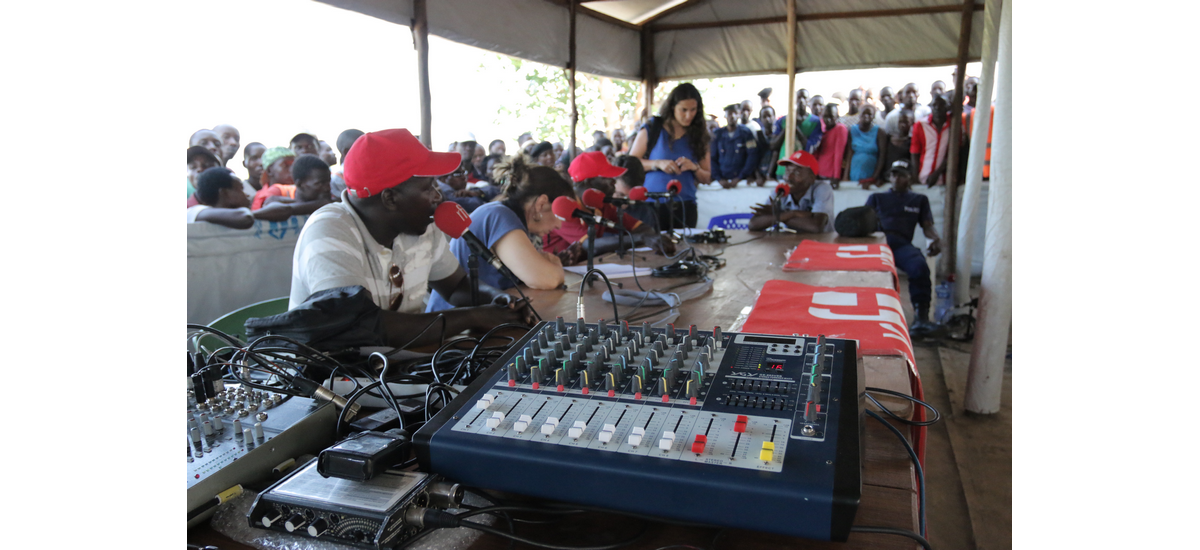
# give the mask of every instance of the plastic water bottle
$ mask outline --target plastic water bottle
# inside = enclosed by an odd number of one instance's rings
[[[955,282],[951,279],[939,283],[936,287],[936,304],[933,321],[940,324],[944,324],[954,307],[953,297],[955,293]]]

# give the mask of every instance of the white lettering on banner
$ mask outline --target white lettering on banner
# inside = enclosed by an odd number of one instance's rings
[[[905,345],[904,349],[910,358],[915,362],[915,354],[910,340],[906,332],[903,332],[894,325],[889,323],[878,323],[886,332],[882,335],[887,338],[892,338],[900,341]]]
[[[857,306],[857,295],[852,293],[836,292],[815,292],[812,297],[813,304],[835,306],[848,306],[852,307]]]
[[[869,252],[868,245],[846,245],[844,246],[839,246],[836,256],[840,258],[854,259],[857,258],[880,258],[884,264],[890,267],[894,267],[894,258],[889,248],[880,246],[880,254],[852,254],[852,252]]]

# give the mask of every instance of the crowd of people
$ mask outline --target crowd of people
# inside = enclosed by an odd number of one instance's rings
[[[689,82],[673,88],[654,116],[644,116],[628,135],[622,128],[592,133],[592,146],[576,153],[526,132],[516,140],[520,149],[509,154],[505,140],[492,140],[485,149],[473,134],[464,134],[443,153],[427,150],[407,129],[366,133],[352,128],[339,134],[333,147],[309,133],[296,134],[285,148],[254,142],[242,146],[239,130],[227,124],[194,132],[187,151],[188,223],[207,222],[244,230],[259,220],[283,220],[295,215],[311,214],[297,242],[290,306],[298,307],[314,292],[349,285],[364,285],[382,309],[401,313],[389,326],[400,335],[426,314],[463,310],[445,318],[448,327],[469,328],[528,315],[517,303],[485,309],[462,308],[482,296],[502,302],[503,290],[520,282],[535,289],[556,288],[564,283],[563,266],[583,261],[589,237],[583,221],[557,217],[552,206],[561,196],[575,202],[577,208],[612,222],[612,227],[598,227],[593,244],[598,254],[614,249],[623,236],[671,255],[674,244],[661,230],[697,226],[697,186],[786,183],[785,192],[754,208],[748,225],[753,232],[781,226],[802,232],[834,231],[834,189],[847,180],[868,189],[891,182],[891,190],[873,194],[864,206],[874,212],[901,269],[908,274],[917,330],[927,326],[931,287],[925,256],[911,244],[917,224],[929,240],[928,254],[936,255],[940,248],[927,197],[911,191],[913,184],[944,185],[953,95],[940,80],[930,87],[930,101],[923,103],[916,83],[874,91],[862,87],[826,98],[798,89],[794,113],[776,116],[769,88],[760,91],[757,117],[751,99],[723,107],[724,125],[715,114],[706,114],[701,93]],[[472,252],[469,242],[426,230],[440,202],[453,200],[471,215],[470,231],[509,268],[506,274],[487,263],[480,266],[476,292],[463,272]],[[963,146],[972,126],[978,80],[969,76],[964,87]],[[239,178],[228,165],[241,148],[246,179]],[[793,149],[785,148],[788,115],[796,118]],[[640,188],[649,199],[614,208]],[[583,204],[585,191],[604,196],[604,205]]]

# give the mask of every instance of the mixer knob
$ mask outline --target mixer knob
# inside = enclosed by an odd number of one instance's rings
[[[667,331],[668,339],[669,343],[673,343],[676,338],[677,334],[676,329],[674,323],[669,323]]]
[[[628,338],[629,334],[629,330],[628,321],[622,320],[618,328],[619,337],[622,339]]]
[[[664,431],[658,443],[659,448],[664,451],[669,451],[672,447],[674,443],[675,437],[675,433],[671,431]]]
[[[187,427],[189,431],[198,428],[199,426],[194,418],[189,418],[187,421]]]
[[[260,521],[264,528],[269,528],[273,524],[282,518],[282,512],[276,509],[269,509],[262,517]]]
[[[539,342],[535,339],[530,342],[529,347],[534,355],[540,355],[542,352],[542,348]]]
[[[560,316],[556,318],[555,325],[558,333],[562,333],[562,332],[566,331],[566,326],[563,317]]]
[[[586,430],[587,426],[585,422],[576,420],[574,424],[568,431],[568,436],[574,439],[578,439],[582,434]]]
[[[532,417],[529,415],[523,415],[525,414],[519,416],[518,420],[514,424],[513,429],[518,433],[523,433],[528,427],[531,422],[532,424]]]
[[[233,434],[235,438],[242,437],[243,429],[240,419],[234,419],[233,424]]]
[[[644,428],[640,427],[634,427],[627,439],[629,445],[636,447],[639,446],[645,434]]]
[[[577,333],[581,335],[587,331],[586,323],[584,319],[581,317],[577,319],[575,326]]]
[[[514,363],[507,365],[507,373],[510,385],[514,385],[519,375],[517,365]]]
[[[212,422],[206,421],[202,424],[203,434],[206,436],[210,436],[214,435],[214,431],[213,427]]]
[[[290,533],[295,531],[304,527],[307,521],[303,514],[299,513],[295,513],[287,519],[284,525],[286,531]]]
[[[735,422],[734,427],[734,433],[745,433],[748,421],[748,417],[744,415],[738,415]]]
[[[191,428],[189,431],[189,436],[195,448],[199,451],[201,448],[202,436],[199,428]]]
[[[486,420],[486,426],[489,428],[494,430],[496,428],[501,424],[504,419],[504,413],[497,411],[492,414],[492,416]]]
[[[549,337],[545,331],[541,331],[543,332],[539,332],[537,337],[535,340],[542,350],[549,347]]]
[[[599,333],[604,334],[608,333],[608,322],[604,319],[600,319],[597,324],[598,329]]]
[[[323,518],[315,519],[312,524],[308,526],[307,531],[310,537],[318,537],[325,533],[328,529],[328,522]]]
[[[530,368],[530,377],[531,383],[535,385],[535,389],[537,389],[536,385],[543,382],[542,374],[542,370],[540,366],[535,366]]]
[[[264,412],[259,412],[259,413],[255,415],[255,419],[259,422],[262,422],[267,420],[268,418],[268,414]]]
[[[242,435],[242,444],[248,448],[253,446],[254,442],[253,434],[251,428],[248,427],[243,430]]]
[[[550,435],[554,432],[557,427],[559,423],[558,418],[554,417],[548,417],[546,421],[541,428],[541,433],[545,435]]]
[[[598,438],[601,442],[606,444],[610,442],[612,438],[615,433],[616,428],[614,424],[604,424],[604,425],[601,431],[598,435]]]
[[[213,428],[217,431],[223,431],[224,427],[222,419],[218,416],[214,416],[212,422]]]
[[[762,443],[760,454],[760,460],[766,462],[770,462],[773,458],[774,446],[773,442],[766,441]]]
[[[477,400],[476,407],[481,410],[485,410],[495,401],[495,396],[491,394],[485,394],[482,399]]]
[[[642,335],[643,343],[648,344],[652,340],[653,334],[649,321],[643,321],[642,330]]]
[[[605,378],[605,391],[614,391],[616,384],[615,378],[614,371],[613,371],[606,374]]]
[[[264,432],[263,427],[261,422],[256,422],[253,427],[255,439],[256,441],[260,441],[264,439]]]
[[[555,371],[555,385],[560,386],[565,386],[566,384],[567,377],[565,368],[560,368]],[[564,365],[569,365],[569,363],[564,363]]]

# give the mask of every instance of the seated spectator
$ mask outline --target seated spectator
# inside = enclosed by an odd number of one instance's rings
[[[461,164],[457,153],[431,153],[407,130],[397,129],[363,134],[345,158],[345,177],[348,187],[340,201],[326,205],[311,216],[300,233],[294,255],[289,308],[295,308],[317,291],[347,286],[363,286],[381,309],[381,322],[387,344],[394,346],[409,344],[419,346],[438,342],[440,334],[456,334],[467,329],[487,330],[505,322],[532,323],[524,309],[497,306],[463,307],[442,313],[445,326],[430,328],[437,315],[424,314],[429,287],[449,297],[453,305],[469,306],[472,292],[467,277],[448,247],[446,234],[430,226],[436,206],[441,202],[432,177],[413,174],[445,174]],[[482,284],[479,291],[490,302],[503,292]]]
[[[357,139],[365,133],[356,129],[348,129],[339,134],[336,144],[341,156],[341,161],[343,168],[345,162],[346,156]],[[331,193],[335,198],[335,200],[339,200],[343,190],[345,190],[346,186],[342,169],[334,169],[331,176]]]
[[[570,170],[576,197],[581,197],[586,190],[593,189],[603,193],[605,199],[614,198],[616,178],[625,175],[626,169],[612,165],[601,151],[589,151],[577,157]],[[578,218],[564,219],[561,227],[550,232],[545,238],[543,249],[547,252],[557,254],[564,265],[572,265],[586,258],[588,231],[587,225]],[[602,208],[588,208],[577,198],[577,207],[618,224],[630,233],[635,245],[642,246],[656,246],[660,234],[652,227],[606,203]],[[597,229],[594,251],[596,255],[607,253],[616,250],[619,243],[618,232],[601,225]],[[632,244],[625,240],[626,245]]]
[[[728,189],[736,187],[739,182],[752,176],[758,159],[758,143],[754,132],[746,126],[739,124],[742,108],[741,104],[729,104],[724,110],[726,125],[718,129],[710,142],[710,160],[712,181],[719,183],[722,188]]]
[[[274,186],[280,186],[279,190],[270,192],[277,196],[294,197],[295,191],[295,185],[291,173],[291,168],[296,156],[289,148],[275,147],[265,151],[262,157],[263,169],[260,188],[253,199],[251,207],[253,211],[262,207],[267,197],[268,190]]]
[[[880,151],[886,148],[887,134],[875,125],[875,106],[869,104],[863,106],[860,110],[857,123],[849,127],[849,137],[846,154],[849,160],[843,179],[859,182],[864,189],[868,189],[876,180],[877,174],[881,166],[881,158]]]
[[[232,159],[236,154],[240,147],[240,133],[234,126],[227,124],[221,124],[212,129],[218,136],[221,143],[221,148],[222,166],[226,166],[228,161]]]
[[[508,181],[503,194],[496,201],[485,204],[472,213],[472,221],[469,230],[497,255],[502,262],[527,286],[534,289],[555,289],[564,283],[564,273],[561,262],[556,255],[537,249],[531,241],[530,236],[545,236],[563,224],[553,213],[551,203],[560,196],[575,197],[571,186],[550,167],[527,164],[523,157],[515,156],[510,163],[497,166],[497,175]],[[479,266],[479,282],[501,289],[511,288],[514,284],[488,263],[480,261]],[[467,267],[471,251],[464,239],[452,239],[450,247],[461,266]],[[440,311],[452,307],[440,292],[432,293],[427,311]]]
[[[912,243],[916,226],[920,225],[928,242],[928,252],[931,257],[940,254],[940,239],[934,228],[934,222],[928,199],[925,195],[910,192],[911,184],[911,168],[906,160],[897,160],[888,170],[893,184],[891,191],[875,193],[868,198],[866,205],[875,209],[881,230],[885,232],[887,243],[893,254],[896,266],[907,273],[910,297],[915,313],[915,318],[909,328],[911,334],[927,333],[935,328],[929,318],[932,286],[928,264],[921,252]]]
[[[949,104],[952,100],[947,93],[936,97],[932,104],[931,113],[925,120],[919,120],[914,124],[910,149],[911,161],[917,175],[917,182],[932,186],[943,184],[950,138]]]
[[[554,168],[555,164],[555,159],[554,146],[546,141],[539,143],[531,150],[529,155],[533,164],[547,167]]]
[[[297,157],[290,170],[291,179],[295,182],[295,186],[273,185],[259,192],[264,197],[261,203],[251,209],[256,210],[274,204],[286,204],[291,206],[291,215],[309,214],[333,200],[330,191],[330,168],[318,156],[305,154]],[[255,195],[255,201],[259,201],[259,195]]]
[[[187,153],[187,181],[188,195],[187,206],[190,207],[200,203],[195,195],[198,188],[199,175],[211,167],[220,166],[220,158],[210,150],[200,145],[196,145],[188,148]]]
[[[248,177],[244,183],[249,186],[248,196],[253,196],[257,191],[261,189],[261,181],[263,173],[262,157],[266,150],[265,146],[258,142],[251,142],[244,147],[243,154],[243,166],[247,169]]]
[[[454,172],[436,178],[437,186],[444,200],[457,203],[470,213],[485,203],[482,191],[475,189],[467,189],[467,168],[461,165]]]
[[[457,142],[454,150],[458,152],[463,160],[462,167],[465,170],[467,183],[485,182],[489,181],[488,176],[478,170],[473,162],[476,150],[479,148],[474,135],[468,132]]]
[[[812,152],[819,164],[818,177],[829,180],[833,188],[837,190],[843,171],[843,162],[849,137],[849,131],[847,127],[838,123],[838,105],[832,103],[824,106],[822,118],[823,132],[820,143]]]
[[[296,156],[304,154],[319,155],[319,140],[313,135],[306,133],[299,133],[292,138],[289,143],[289,147]]]
[[[779,161],[780,165],[785,167],[786,182],[790,187],[790,193],[778,201],[778,209],[774,210],[770,204],[759,204],[752,207],[754,215],[748,223],[748,229],[752,231],[762,231],[775,225],[778,213],[778,221],[797,232],[808,233],[832,232],[835,212],[833,190],[828,182],[816,182],[818,162],[813,155],[804,151],[797,151],[787,159]]]

